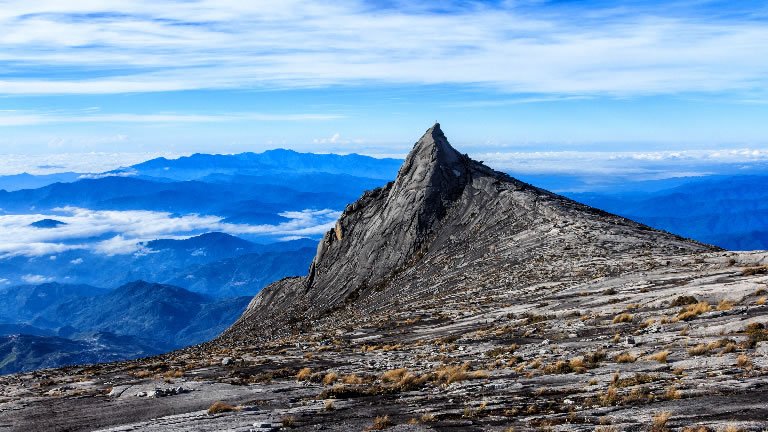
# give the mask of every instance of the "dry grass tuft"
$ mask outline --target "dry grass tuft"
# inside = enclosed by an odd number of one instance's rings
[[[762,305],[766,305],[764,304],[768,303],[768,297],[764,296],[762,296],[755,301],[755,304],[759,306]]]
[[[695,346],[688,349],[688,353],[692,356],[703,355],[708,353],[714,350],[721,348],[720,354],[732,352],[736,349],[736,343],[731,339],[724,339],[726,338],[711,342],[707,344],[699,344]]]
[[[373,424],[366,430],[382,430],[388,427],[392,426],[392,422],[390,420],[388,414],[383,416],[378,416],[374,419]]]
[[[609,387],[604,394],[599,396],[600,403],[604,406],[610,406],[615,404],[619,399],[618,390],[614,387]]]
[[[324,407],[325,411],[334,411],[335,409],[334,401],[329,399],[324,401]]]
[[[296,375],[296,380],[299,381],[305,381],[309,379],[312,375],[312,370],[309,368],[305,368],[300,369],[299,371]]]
[[[614,324],[623,323],[630,323],[634,320],[634,315],[627,313],[623,313],[614,317],[613,322]]]
[[[180,369],[176,369],[174,370],[170,370],[164,373],[163,377],[167,379],[176,378],[180,378],[184,376],[184,371]]]
[[[665,411],[656,414],[652,418],[652,424],[651,431],[654,432],[668,431],[667,424],[672,415],[671,412]]]
[[[665,398],[669,400],[676,400],[681,398],[682,396],[682,392],[675,387],[673,386],[668,388],[665,392]]]
[[[281,419],[281,425],[286,428],[292,428],[296,427],[297,423],[296,419],[292,416],[286,416]]]
[[[431,423],[436,421],[437,420],[435,415],[427,413],[428,414],[423,414],[420,418],[421,423]]]
[[[450,365],[442,366],[435,370],[434,375],[434,381],[445,384],[450,384],[467,380],[478,379],[483,379],[489,376],[487,371],[471,371],[469,363],[466,363],[460,366]]]
[[[655,361],[661,363],[667,363],[668,356],[670,352],[666,350],[664,351],[657,352],[646,357],[650,360]]]
[[[637,357],[631,353],[627,352],[624,352],[614,357],[614,361],[618,363],[634,363],[637,359]]]
[[[744,369],[751,369],[753,366],[751,359],[745,354],[742,354],[737,357],[737,366],[740,367]]]
[[[221,414],[219,413],[238,411],[240,410],[240,408],[220,401],[216,401],[208,408],[207,413],[210,415]]]
[[[703,355],[709,352],[710,350],[709,346],[706,344],[699,344],[695,346],[687,349],[687,351],[690,356],[694,356]]]
[[[689,320],[699,316],[704,313],[708,312],[712,310],[712,308],[710,304],[704,301],[698,303],[684,307],[678,314],[677,317],[680,320]]]
[[[746,276],[750,276],[768,273],[768,265],[762,265],[760,266],[748,267],[743,269],[742,271],[742,275]]]
[[[727,311],[732,310],[735,304],[735,302],[728,300],[723,299],[723,300],[718,303],[717,310],[720,311]]]
[[[343,377],[341,380],[343,384],[354,385],[364,384],[365,380],[355,374],[351,374]]]
[[[324,376],[322,381],[324,385],[330,385],[336,382],[339,378],[338,374],[335,372],[329,372]]]

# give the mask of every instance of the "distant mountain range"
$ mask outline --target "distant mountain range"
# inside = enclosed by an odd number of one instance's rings
[[[731,250],[768,250],[768,176],[714,176],[689,179],[688,183],[660,190],[601,193],[565,193],[569,197],[595,207],[633,219],[651,226]]]
[[[311,212],[341,209],[368,189],[375,188],[395,176],[401,161],[353,155],[319,155],[277,150],[257,154],[223,155],[194,155],[173,160],[161,158],[102,174],[21,175],[0,177],[0,218],[8,220],[5,230],[26,229],[26,237],[6,232],[8,242],[48,242],[19,254],[8,248],[0,263],[0,373],[77,363],[124,359],[153,354],[209,340],[229,326],[243,312],[250,298],[266,285],[284,277],[305,274],[316,251],[317,236],[324,230],[312,229]],[[93,246],[108,239],[123,241],[121,219],[107,222],[115,225],[92,235],[89,224],[96,211],[165,212],[178,230],[168,237],[139,242],[136,248],[104,252]],[[244,236],[189,227],[186,220],[175,216],[194,215],[244,227]],[[85,209],[86,226],[72,224],[64,208]],[[142,212],[124,216],[141,225]],[[29,222],[14,222],[20,217],[27,217]]]
[[[252,296],[267,284],[281,278],[306,272],[316,248],[316,241],[308,239],[301,239],[264,245],[253,243],[224,233],[208,233],[183,240],[157,240],[146,243],[142,253],[122,255],[107,255],[85,249],[75,249],[56,254],[55,262],[45,258],[18,256],[0,259],[0,277],[9,281],[22,281],[32,275],[42,281],[60,281],[72,284],[86,284],[100,287],[113,288],[135,280],[144,280],[162,283],[169,283],[217,298],[248,295]]]
[[[240,297],[218,300],[174,286],[137,281],[109,291],[83,285],[67,285],[55,283],[6,287],[0,290],[0,321],[7,324],[0,324],[0,372],[4,373],[73,363],[115,360],[154,354],[209,340],[231,325],[247,306],[251,297]]]
[[[316,245],[328,228],[315,225],[335,221],[342,209],[369,190],[383,185],[396,177],[401,160],[378,159],[357,155],[319,155],[276,150],[235,155],[194,155],[173,160],[161,158],[102,174],[19,175],[0,178],[0,218],[29,217],[16,225],[32,231],[32,239],[5,237],[21,244],[44,241],[35,238],[49,238],[54,248],[0,254],[0,373],[74,363],[114,360],[153,354],[211,339],[233,322],[246,307],[249,298],[269,284],[286,277],[306,274],[318,249]],[[652,182],[640,182],[589,192],[565,192],[569,198],[681,235],[729,249],[768,249],[768,189],[764,188],[768,176],[715,176],[706,178],[681,178]],[[179,231],[140,242],[134,250],[105,252],[91,246],[110,239],[123,240],[120,224],[97,234],[79,233],[60,208],[76,207],[93,211],[133,211],[166,212]],[[215,218],[214,227],[228,224],[243,227],[242,234],[233,235],[206,228],[188,228],[183,215]],[[588,185],[582,178],[563,176],[533,178],[537,184],[577,185],[581,191]],[[325,220],[313,221],[306,211],[338,211]],[[14,225],[1,226],[8,234]]]

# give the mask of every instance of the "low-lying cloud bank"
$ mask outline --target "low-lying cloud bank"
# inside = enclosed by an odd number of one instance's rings
[[[274,225],[252,225],[224,223],[222,217],[216,216],[191,214],[178,216],[171,213],[139,210],[122,211],[106,210],[96,210],[74,207],[57,208],[52,213],[5,215],[0,215],[0,258],[19,256],[35,257],[55,254],[71,250],[86,250],[107,255],[142,253],[148,252],[141,243],[161,238],[182,239],[203,233],[216,231],[236,235],[267,237],[274,240],[319,236],[332,227],[342,212],[328,209],[316,210],[287,211],[279,214],[288,220]],[[37,228],[31,224],[44,219],[52,219],[64,223],[54,228]]]

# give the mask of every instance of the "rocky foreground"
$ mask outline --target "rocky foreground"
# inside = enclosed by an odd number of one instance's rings
[[[393,184],[367,194],[346,209],[335,228],[326,235],[307,277],[285,279],[263,290],[231,329],[212,343],[138,361],[44,371],[0,378],[0,430],[137,431],[401,430],[489,431],[528,430],[618,431],[627,430],[764,431],[768,420],[768,253],[726,252],[665,233],[581,205],[497,173],[453,150],[436,124],[417,143]]]

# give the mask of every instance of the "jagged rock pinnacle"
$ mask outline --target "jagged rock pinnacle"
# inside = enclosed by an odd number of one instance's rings
[[[407,301],[421,301],[465,287],[468,273],[475,280],[493,284],[506,279],[500,269],[523,267],[536,274],[539,263],[572,257],[642,256],[650,250],[668,253],[682,253],[712,249],[707,246],[654,230],[623,218],[605,213],[519,181],[462,155],[450,145],[437,122],[416,143],[404,162],[395,181],[382,188],[367,192],[356,202],[348,205],[336,224],[321,241],[307,277],[281,281],[266,288],[255,298],[242,318],[225,336],[274,331],[289,320],[304,326],[335,311],[372,311],[400,307]],[[571,265],[563,265],[562,271],[567,272]]]
[[[378,284],[412,258],[425,244],[430,237],[437,223],[445,214],[451,202],[460,196],[471,176],[469,165],[471,161],[452,148],[438,124],[434,124],[416,143],[401,168],[395,181],[380,189],[366,193],[359,201],[347,207],[334,228],[328,232],[320,243],[307,280],[308,288],[324,289],[333,286],[333,292],[323,298],[329,305],[344,301],[362,287]]]

